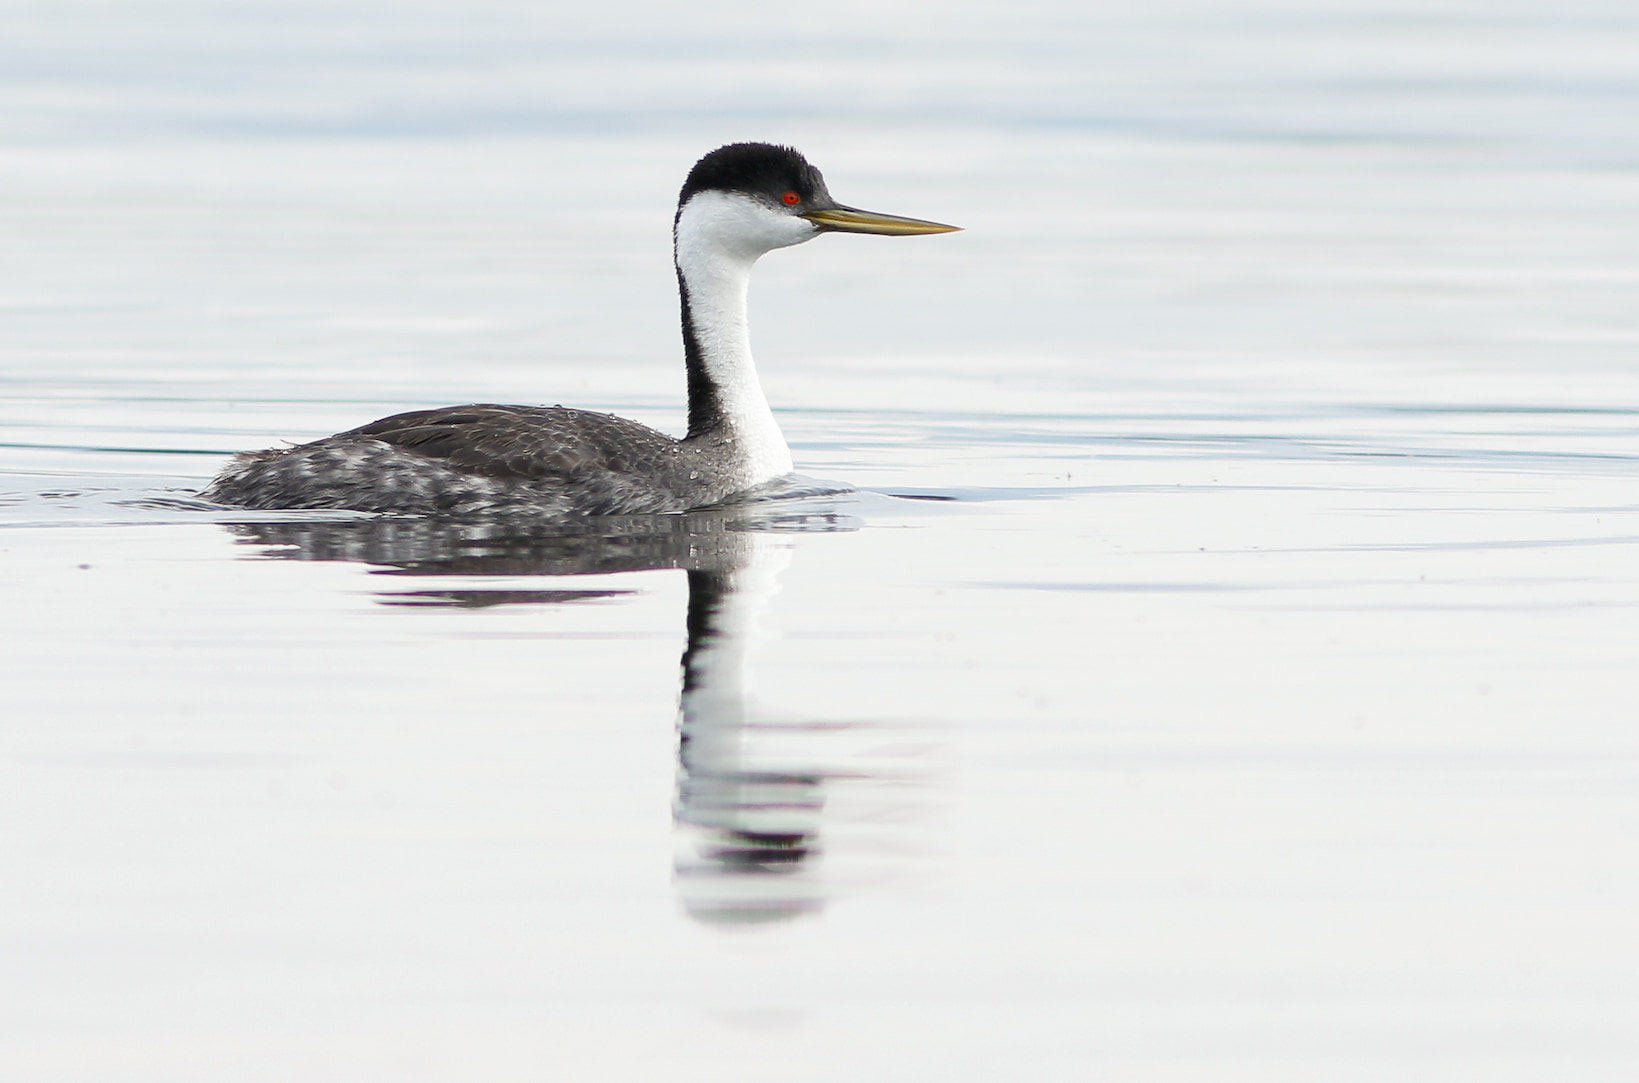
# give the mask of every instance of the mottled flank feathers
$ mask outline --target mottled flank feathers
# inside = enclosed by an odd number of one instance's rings
[[[514,513],[551,516],[674,513],[718,502],[748,484],[723,467],[734,435],[726,430],[717,439],[682,442],[638,423],[607,414],[566,408],[476,404],[399,414],[301,446],[239,454],[203,494],[213,501],[258,509],[333,509],[455,516]]]

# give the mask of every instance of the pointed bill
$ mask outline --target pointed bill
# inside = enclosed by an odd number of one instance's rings
[[[816,224],[823,230],[900,236],[934,234],[961,231],[959,227],[924,220],[865,211],[848,207],[837,206],[803,213],[802,217]]]

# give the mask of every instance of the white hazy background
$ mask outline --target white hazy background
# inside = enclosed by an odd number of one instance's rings
[[[0,1075],[26,1080],[882,1079],[1631,1080],[1639,1060],[1639,7],[1626,2],[1049,2],[1006,4],[82,3],[0,3]],[[764,261],[752,297],[763,376],[803,471],[877,490],[837,501],[858,532],[796,537],[753,672],[770,715],[839,724],[804,755],[858,781],[832,787],[816,915],[729,932],[688,917],[672,880],[677,676],[686,591],[675,571],[587,579],[631,594],[597,604],[419,612],[380,605],[381,578],[362,565],[268,560],[204,516],[140,501],[203,484],[230,451],[313,437],[411,406],[501,400],[607,407],[675,431],[684,417],[668,227],[681,177],[703,151],[740,138],[795,143],[848,204],[962,224],[965,234],[903,241],[833,236]]]

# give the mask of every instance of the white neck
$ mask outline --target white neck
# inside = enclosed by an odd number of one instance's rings
[[[744,485],[751,486],[777,478],[792,471],[792,458],[761,387],[751,353],[747,315],[747,294],[752,266],[765,251],[810,239],[816,231],[807,221],[770,210],[751,198],[715,191],[695,194],[679,211],[675,232],[675,255],[703,374],[715,394],[721,422],[744,464]]]

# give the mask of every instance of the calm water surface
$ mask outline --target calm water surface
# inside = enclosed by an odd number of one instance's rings
[[[1630,1079],[1639,1059],[1639,223],[1639,23],[1628,5],[1148,4],[843,8],[834,17],[717,5],[596,12],[520,5],[143,3],[10,12],[0,58],[0,593],[6,609],[0,716],[0,1068],[16,1079]],[[700,152],[740,137],[801,145],[847,203],[967,225],[966,234],[904,241],[836,236],[764,260],[752,296],[763,376],[802,473],[853,489],[670,519],[613,520],[574,530],[224,512],[192,497],[231,451],[311,438],[401,409],[466,401],[567,402],[683,427],[668,226],[675,187]]]

